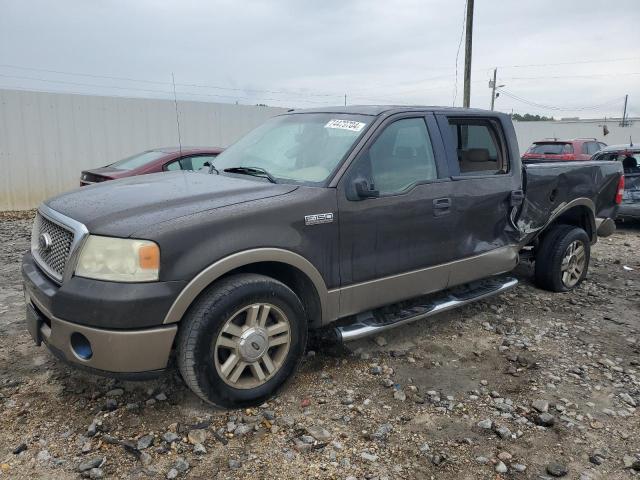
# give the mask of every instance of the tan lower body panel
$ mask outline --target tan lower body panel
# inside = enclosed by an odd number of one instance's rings
[[[177,324],[155,328],[136,330],[111,330],[95,328],[72,323],[53,317],[37,305],[40,310],[50,322],[50,326],[46,324],[41,325],[39,332],[43,342],[58,353],[64,355],[67,361],[87,367],[114,373],[137,373],[164,369],[167,365],[173,341],[177,331]],[[74,332],[84,336],[90,343],[92,354],[89,359],[84,359],[78,356],[74,351],[71,344],[71,336]]]
[[[518,264],[518,247],[514,246],[502,247],[471,257],[435,266],[365,282],[347,286],[341,289],[331,290],[329,294],[339,293],[340,311],[340,317],[348,316],[400,301],[439,291],[451,287],[512,270]]]

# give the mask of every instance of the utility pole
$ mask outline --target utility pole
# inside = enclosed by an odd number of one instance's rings
[[[626,116],[628,99],[628,94],[626,94],[625,97],[623,112],[622,121],[620,125],[620,126],[624,127],[627,126],[626,120]]]
[[[490,82],[492,90],[491,103],[491,111],[495,110],[494,109],[494,106],[496,95],[497,72],[497,68],[494,68],[493,76],[493,80],[494,81]]]
[[[465,32],[465,60],[464,83],[463,108],[470,108],[470,92],[471,70],[472,45],[474,0],[467,0],[466,23]]]

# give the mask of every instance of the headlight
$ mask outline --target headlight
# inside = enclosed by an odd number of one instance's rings
[[[116,238],[90,235],[85,242],[82,248],[75,271],[77,276],[101,280],[124,282],[142,282],[157,281],[159,277],[160,251],[158,245],[152,241]]]

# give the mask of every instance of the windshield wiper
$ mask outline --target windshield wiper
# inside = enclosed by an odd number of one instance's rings
[[[231,173],[242,174],[266,178],[272,183],[277,183],[274,177],[266,170],[262,168],[258,167],[238,166],[240,167],[230,167],[223,170],[225,172]]]

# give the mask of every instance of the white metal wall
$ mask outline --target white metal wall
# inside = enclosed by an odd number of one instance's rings
[[[4,90],[0,90],[0,211],[34,208],[44,199],[77,186],[81,170],[105,165],[135,153],[154,147],[173,146],[178,144],[174,101]],[[182,144],[186,146],[227,146],[246,132],[270,117],[285,110],[278,108],[197,102],[179,101]]]
[[[554,121],[544,121],[514,122],[521,154],[525,152],[534,141],[546,138],[572,139],[582,137],[595,138],[609,145],[628,144],[631,135],[635,143],[640,144],[640,121],[635,118],[630,126],[619,127],[620,120],[606,120]],[[605,124],[610,132],[605,136],[602,129]]]
[[[167,100],[143,99],[18,91],[0,89],[0,211],[34,208],[44,199],[77,186],[80,170],[104,165],[149,148],[178,145],[174,102]],[[180,101],[179,106],[182,140],[184,146],[227,146],[246,132],[266,119],[285,110],[278,108]],[[522,154],[533,141],[548,137],[568,138],[595,137],[609,144],[628,143],[630,135],[640,144],[640,121],[636,120],[632,126],[621,128],[618,121],[599,121],[514,122]],[[603,136],[603,124],[608,126],[609,135]]]

